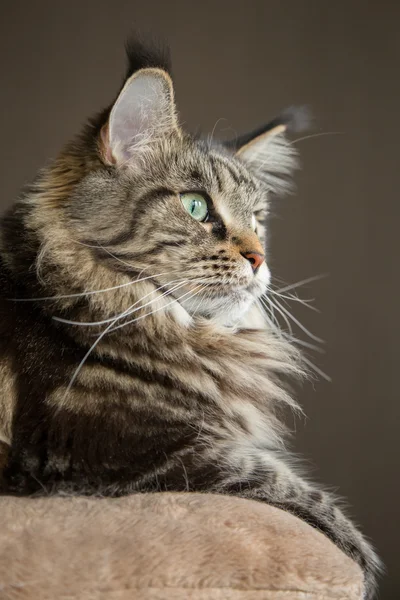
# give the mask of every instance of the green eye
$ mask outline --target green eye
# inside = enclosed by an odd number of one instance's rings
[[[192,217],[198,221],[203,222],[207,220],[208,214],[208,209],[207,202],[205,198],[202,194],[194,192],[189,192],[180,194],[180,198],[185,209]]]

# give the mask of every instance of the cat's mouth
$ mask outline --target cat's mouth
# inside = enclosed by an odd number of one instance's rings
[[[264,293],[267,285],[255,279],[249,282],[248,281],[230,282],[206,282],[189,282],[181,287],[178,296],[183,292],[196,294],[199,296],[206,296],[214,298],[227,298],[227,297],[251,294],[256,297]]]
[[[190,317],[198,316],[215,319],[225,325],[237,323],[256,301],[260,297],[266,292],[270,279],[270,272],[265,262],[255,275],[244,270],[238,272],[230,278],[215,276],[205,276],[201,272],[198,276],[192,273],[186,280],[184,273],[178,281],[174,279],[162,285],[162,295],[166,296],[167,307],[178,303]]]
[[[244,294],[242,295],[250,294],[255,298],[261,296],[266,290],[270,281],[270,273],[266,265],[259,275],[248,276],[239,275],[229,281],[219,280],[214,280],[208,281],[207,279],[188,282],[185,287],[189,290],[195,291],[202,288],[207,291],[207,295],[214,297],[228,297],[233,295]]]
[[[180,290],[175,296],[180,305],[193,317],[199,316],[211,319],[216,319],[224,325],[230,325],[238,322],[247,312],[259,296],[266,292],[266,284],[255,279],[246,285],[240,285],[232,283],[213,282],[212,284],[201,286],[195,283],[188,283],[185,291]]]

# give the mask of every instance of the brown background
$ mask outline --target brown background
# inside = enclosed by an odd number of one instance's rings
[[[292,307],[298,317],[326,341],[326,355],[313,357],[334,381],[305,385],[300,396],[309,419],[297,423],[296,448],[306,455],[317,479],[330,484],[349,500],[354,515],[377,546],[386,563],[389,573],[382,585],[382,599],[400,599],[400,577],[398,564],[399,504],[398,436],[400,416],[397,376],[400,329],[399,309],[399,130],[400,4],[394,1],[362,2],[247,0],[185,2],[117,0],[13,2],[2,7],[0,33],[2,143],[0,147],[2,192],[1,207],[11,203],[19,189],[80,125],[85,117],[105,105],[113,97],[123,72],[123,41],[130,29],[163,34],[169,39],[173,53],[177,94],[182,120],[192,128],[212,129],[217,119],[224,118],[216,128],[224,136],[228,126],[240,132],[259,124],[292,103],[309,104],[316,117],[316,132],[343,132],[299,141],[304,171],[298,177],[298,196],[276,202],[270,230],[273,273],[289,283],[320,273],[330,273],[326,279],[312,283],[300,292],[304,297],[314,296],[322,315]]]

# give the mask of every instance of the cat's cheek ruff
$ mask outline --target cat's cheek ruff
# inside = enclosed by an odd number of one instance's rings
[[[185,308],[178,302],[174,302],[172,305],[167,307],[166,311],[177,323],[179,325],[186,328],[190,326],[193,322],[193,318]]]

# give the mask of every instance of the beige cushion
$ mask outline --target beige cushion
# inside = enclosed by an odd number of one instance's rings
[[[303,600],[362,599],[362,574],[358,566],[320,533],[295,517],[267,505],[243,499],[204,494],[163,494],[138,495],[116,499],[51,497],[40,499],[0,497],[0,600],[221,600]]]

